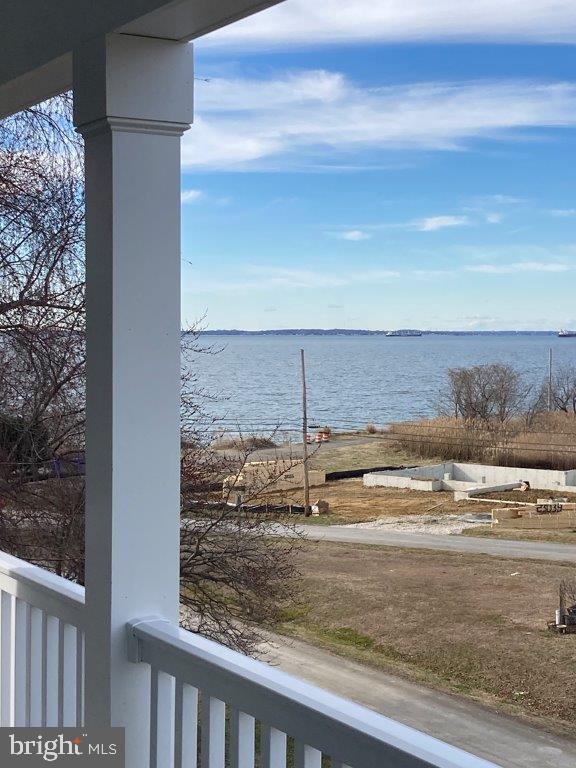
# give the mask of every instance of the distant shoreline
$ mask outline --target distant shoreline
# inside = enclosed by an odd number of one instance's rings
[[[205,336],[381,336],[385,337],[389,330],[341,329],[291,329],[257,330],[218,329],[214,330],[204,330],[199,333]],[[517,331],[511,330],[487,331],[464,330],[460,331],[437,330],[431,331],[421,330],[422,336],[507,336],[557,336],[558,332],[553,330],[533,331],[521,330]]]

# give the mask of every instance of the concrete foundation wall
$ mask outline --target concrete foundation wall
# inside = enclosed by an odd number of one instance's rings
[[[572,477],[574,471],[558,471],[538,469],[493,466],[477,464],[452,463],[452,470],[454,480],[468,481],[480,485],[499,485],[527,480],[533,488],[551,489],[574,484]]]
[[[384,473],[371,473],[363,476],[363,486],[369,487],[408,488],[414,490],[431,491],[437,491],[442,490],[442,481],[431,479],[419,479],[407,476],[396,475]]]
[[[449,462],[445,463],[402,470],[394,470],[364,474],[363,482],[366,487],[392,487],[434,491],[441,490],[453,490],[457,492],[472,491],[474,495],[493,490],[508,490],[523,481],[529,482],[532,488],[545,490],[570,492],[576,485],[576,470],[560,471]]]

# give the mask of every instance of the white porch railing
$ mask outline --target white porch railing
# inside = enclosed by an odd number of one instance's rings
[[[489,763],[417,731],[194,634],[184,631],[164,620],[148,619],[131,623],[127,628],[127,652],[131,662],[150,665],[150,723],[142,723],[142,737],[150,739],[150,768],[346,768],[496,768]],[[0,553],[0,721],[2,726],[73,726],[83,724],[83,639],[84,588],[16,558]]]
[[[84,588],[5,553],[0,553],[0,723],[1,727],[50,726],[58,727],[82,725],[83,720]]]
[[[222,646],[159,620],[145,620],[129,626],[129,655],[133,661],[150,664],[151,670],[151,764],[154,768],[195,766],[199,751],[201,768],[252,768],[256,765],[266,768],[318,768],[322,766],[364,768],[488,768],[493,765],[438,740]]]

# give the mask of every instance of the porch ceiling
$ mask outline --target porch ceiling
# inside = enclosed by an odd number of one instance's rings
[[[178,40],[191,40],[241,18],[273,5],[280,0],[141,0],[59,0],[51,2],[44,0],[0,0],[0,17],[2,21],[2,45],[0,49],[0,118],[70,88],[72,84],[72,52],[80,43],[98,36],[113,32]]]

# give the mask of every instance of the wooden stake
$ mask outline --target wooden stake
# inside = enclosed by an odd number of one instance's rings
[[[304,481],[304,508],[306,516],[311,516],[309,487],[308,464],[308,445],[307,441],[308,433],[307,406],[306,376],[305,365],[305,356],[304,349],[301,349],[302,396],[302,400],[303,414],[302,418],[303,440],[303,459]]]

